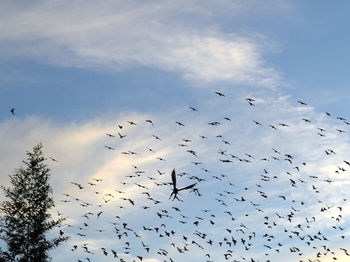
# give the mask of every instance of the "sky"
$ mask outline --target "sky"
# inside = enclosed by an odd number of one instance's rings
[[[1,1],[0,12],[0,146],[1,185],[9,186],[9,176],[22,165],[26,153],[41,141],[51,172],[51,181],[56,204],[53,215],[61,214],[67,218],[62,228],[50,233],[55,236],[60,229],[71,239],[49,253],[54,261],[144,261],[149,262],[172,261],[314,261],[348,261],[347,250],[350,246],[348,189],[349,183],[349,117],[347,112],[350,39],[347,33],[349,1],[338,1],[336,5],[328,1],[225,1],[78,1]],[[195,187],[179,192],[181,201],[169,199],[172,189],[171,173],[175,168],[178,188],[196,183]]]

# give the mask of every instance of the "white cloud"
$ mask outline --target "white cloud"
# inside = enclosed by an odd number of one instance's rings
[[[235,29],[230,33],[223,32],[215,22],[215,18],[228,11],[219,11],[215,5],[208,3],[204,6],[202,2],[168,1],[163,2],[155,1],[111,1],[100,3],[93,1],[83,1],[55,2],[39,1],[30,5],[5,2],[7,6],[7,12],[2,12],[0,20],[0,43],[3,47],[2,56],[17,55],[28,57],[39,57],[42,61],[65,66],[96,68],[105,67],[115,70],[136,66],[146,66],[182,74],[185,78],[201,82],[228,81],[233,83],[273,87],[279,83],[280,75],[276,70],[265,62],[263,56],[265,39],[254,32],[247,34],[237,33]],[[237,15],[242,9],[249,17],[249,11],[255,10],[238,4],[229,6],[225,0],[220,6],[224,6]]]
[[[339,248],[342,242],[337,242],[342,234],[348,234],[348,230],[341,231],[331,230],[333,225],[347,227],[348,204],[341,199],[347,195],[348,178],[343,173],[338,175],[333,172],[339,166],[347,167],[343,161],[349,153],[347,148],[348,134],[337,134],[336,127],[345,128],[341,120],[335,124],[314,111],[313,107],[295,107],[286,96],[282,97],[270,93],[266,95],[250,95],[260,102],[253,108],[243,99],[236,101],[233,106],[231,96],[221,98],[214,94],[205,111],[191,112],[188,108],[180,109],[171,115],[122,114],[111,118],[59,126],[52,122],[36,118],[12,119],[0,125],[0,135],[9,146],[0,150],[1,180],[7,183],[7,174],[17,167],[24,155],[23,150],[28,150],[38,142],[42,140],[46,154],[57,159],[58,163],[49,162],[52,169],[52,177],[58,209],[70,218],[67,222],[75,227],[63,229],[74,236],[71,242],[57,250],[68,250],[75,243],[80,245],[85,240],[75,234],[81,231],[88,235],[89,247],[96,252],[96,261],[105,259],[99,247],[105,247],[109,250],[121,245],[128,239],[132,244],[132,255],[141,254],[147,257],[163,258],[155,252],[160,248],[167,249],[174,259],[179,258],[177,249],[171,248],[170,243],[183,246],[182,234],[203,245],[216,261],[222,259],[222,249],[214,251],[206,242],[193,234],[195,230],[204,231],[217,244],[227,234],[226,227],[236,232],[242,223],[248,227],[247,233],[256,232],[257,236],[252,242],[254,250],[246,251],[239,244],[236,251],[256,258],[263,257],[265,252],[262,235],[268,229],[262,224],[265,216],[269,216],[269,223],[275,222],[279,225],[269,230],[276,238],[270,245],[276,246],[279,241],[286,244],[281,249],[281,254],[270,254],[277,259],[283,259],[289,251],[287,246],[306,244],[296,239],[288,239],[289,232],[294,231],[297,224],[303,224],[303,234],[315,234],[319,230],[335,243],[332,247]],[[189,172],[188,176],[178,177],[179,186],[195,182],[188,177],[194,175],[206,180],[197,185],[203,197],[187,192],[180,194],[185,203],[169,201],[170,188],[166,186],[156,186],[150,178],[156,178],[155,183],[170,183],[170,170],[175,167],[178,173]],[[139,234],[144,242],[151,247],[152,252],[146,255],[141,247],[141,239],[129,237],[118,241],[111,222],[118,222],[116,228],[121,228],[124,221]],[[166,224],[165,230],[173,229],[176,233],[174,237],[157,240],[160,233],[143,231],[142,226],[154,227]],[[197,260],[204,256],[204,252],[191,244],[185,258]],[[230,164],[222,164],[219,159],[230,158],[229,152],[241,158],[248,158],[247,153],[253,155],[249,164],[236,159]],[[336,206],[320,214],[320,207],[343,205],[343,220],[337,224],[332,218],[340,213]],[[286,217],[293,207],[302,211],[296,212],[292,222],[278,218],[275,213]],[[122,139],[106,137],[107,132],[117,135],[117,131],[128,136]],[[159,218],[156,213],[166,209],[173,218]],[[144,191],[163,203],[155,205],[144,195]],[[317,135],[317,126],[325,127],[327,138]],[[265,201],[257,191],[257,183],[262,186],[261,190],[269,196]],[[271,182],[263,182],[264,168],[270,173]],[[323,150],[330,147],[336,151],[336,155],[327,156]],[[193,140],[185,148],[179,147],[184,138]],[[97,177],[104,181],[94,186],[87,185]],[[259,204],[264,213],[257,211],[248,201]],[[171,206],[178,206],[187,218],[172,210]],[[236,220],[232,222],[224,210],[231,210]],[[293,164],[286,162],[284,154],[292,154]],[[135,170],[145,171],[140,177],[127,178],[135,174]],[[71,180],[85,186],[82,190],[70,184]],[[198,227],[193,226],[196,216],[203,217]],[[217,126],[207,125],[210,120],[218,120],[221,124]],[[136,151],[137,155],[122,155],[121,151]],[[72,256],[85,256],[81,247]],[[87,212],[94,212],[90,219],[80,217]],[[316,222],[307,224],[305,218],[316,217]],[[121,198],[130,198],[135,201],[135,207]],[[232,191],[233,195],[220,196],[224,190]],[[198,157],[191,155],[186,149],[196,150]],[[83,201],[94,205],[87,208],[80,205]],[[237,202],[233,198],[245,197],[246,202]],[[223,199],[228,205],[223,207],[216,199]],[[291,187],[290,178],[296,181],[297,188]],[[132,127],[126,120],[133,120],[138,124]],[[201,161],[203,165],[195,166],[191,161]],[[322,181],[329,177],[336,182],[329,183]],[[105,144],[114,147],[115,151],[105,149]],[[253,119],[262,122],[262,127],[253,123]],[[183,122],[185,127],[178,126],[174,120]],[[289,127],[278,126],[279,122],[287,123]],[[303,117],[310,119],[312,123],[304,123]],[[154,127],[144,119],[153,119]],[[221,180],[215,179],[221,174],[227,175]],[[203,213],[203,209],[213,210],[210,214]],[[219,150],[227,150],[226,155],[220,155]],[[315,186],[321,193],[315,193],[311,185]],[[178,220],[185,220],[188,224],[180,225]],[[209,218],[216,222],[215,227],[209,223]],[[60,193],[67,193],[73,197],[63,197]],[[155,139],[152,134],[160,136],[161,142]],[[278,130],[272,129],[269,124],[277,125]],[[281,154],[274,154],[272,148],[279,150]],[[135,183],[145,186],[150,189],[139,188]],[[285,195],[288,200],[282,200],[278,195]],[[104,211],[98,220],[95,214]],[[123,130],[117,127],[116,122],[123,125]],[[224,120],[223,116],[229,116],[232,121]],[[155,157],[163,157],[167,161],[160,161]],[[234,183],[235,187],[230,187],[226,181]],[[145,210],[140,206],[149,206],[151,210]],[[165,175],[159,175],[157,169],[163,171]],[[317,175],[318,179],[310,178],[309,175]],[[281,160],[272,160],[272,154]],[[59,202],[66,198],[70,203]],[[97,234],[97,229],[107,230]],[[147,147],[152,148],[156,153],[150,152]],[[295,170],[294,166],[299,166],[300,171]],[[229,141],[230,145],[225,144],[223,140]],[[85,228],[83,221],[90,225]],[[288,233],[283,233],[284,228],[288,229]],[[115,192],[120,189],[124,194]],[[117,214],[122,220],[115,219]],[[266,157],[271,161],[262,161]],[[304,206],[299,205],[303,199]],[[299,179],[308,182],[303,184]],[[209,137],[204,139],[198,135]],[[121,182],[129,183],[122,186]],[[119,253],[126,251],[118,249]],[[210,171],[205,172],[202,167]],[[105,204],[103,198],[109,202]]]

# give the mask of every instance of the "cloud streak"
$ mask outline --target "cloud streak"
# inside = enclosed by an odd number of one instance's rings
[[[4,51],[0,54],[4,56],[18,55],[25,57],[36,57],[45,63],[47,62],[61,66],[89,68],[108,68],[112,70],[123,70],[134,66],[149,67],[181,74],[184,78],[201,83],[210,83],[216,81],[227,81],[231,83],[275,87],[280,81],[280,74],[271,66],[267,64],[263,57],[265,47],[261,43],[266,42],[263,36],[256,34],[244,34],[237,32],[223,32],[212,17],[219,15],[208,11],[215,7],[210,4],[204,9],[201,3],[189,3],[181,1],[174,3],[167,2],[113,1],[108,4],[91,1],[55,2],[37,1],[30,7],[22,4],[6,2],[8,12],[2,13],[0,31],[0,43]],[[242,7],[238,5],[228,5],[232,12],[238,13]]]

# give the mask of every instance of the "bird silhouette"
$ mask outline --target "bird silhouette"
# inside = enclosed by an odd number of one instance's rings
[[[174,168],[171,174],[172,180],[173,190],[169,198],[170,200],[173,195],[173,200],[177,199],[180,200],[177,195],[178,195],[179,191],[185,190],[188,189],[193,188],[197,183],[192,184],[188,186],[178,189],[176,186],[176,175],[175,170]]]
[[[223,93],[219,92],[215,92],[215,94],[219,95],[217,96],[223,96],[221,97],[225,96]]]
[[[301,105],[308,105],[304,102],[299,100],[297,102]]]

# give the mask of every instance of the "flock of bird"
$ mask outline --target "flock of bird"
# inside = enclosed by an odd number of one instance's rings
[[[147,128],[155,132],[150,137],[154,143],[146,147],[144,151],[162,165],[154,165],[154,170],[138,165],[131,165],[126,175],[118,174],[119,179],[113,191],[105,191],[105,180],[100,177],[95,177],[88,181],[70,181],[72,188],[59,201],[75,211],[74,216],[69,218],[58,233],[72,236],[69,245],[72,261],[82,262],[105,261],[203,261],[207,262],[220,261],[300,261],[307,262],[331,260],[350,261],[350,250],[346,248],[347,230],[343,225],[347,200],[344,195],[329,204],[327,190],[333,191],[334,178],[326,177],[321,174],[310,174],[306,170],[309,164],[308,159],[300,159],[295,152],[283,152],[278,145],[271,147],[269,152],[252,153],[242,152],[233,152],[232,142],[222,134],[215,133],[218,126],[223,125],[222,120],[216,120],[205,123],[210,132],[198,134],[196,129],[189,130],[190,137],[180,137],[174,146],[183,156],[179,166],[169,166],[168,156],[159,155],[154,144],[161,145],[166,139],[155,133],[157,125],[153,120],[145,119],[143,123],[131,121],[116,124],[114,132],[105,132],[106,140],[105,149],[116,155],[130,159],[137,158],[141,153],[132,148],[120,152],[118,144],[132,137],[126,130],[136,129],[140,132]],[[260,119],[249,119],[252,128],[270,130],[294,128],[291,123],[264,124]],[[350,161],[343,158],[341,163],[334,167],[334,175],[343,175],[350,166]],[[350,123],[344,117],[334,117],[326,111],[326,116],[340,121],[344,128],[336,128],[334,132],[342,134]],[[327,139],[327,132],[326,128],[316,127],[314,139]],[[333,148],[319,149],[325,159],[336,156],[337,150]],[[204,157],[198,144],[203,145],[208,150],[215,152],[214,157],[209,160]],[[174,131],[187,129],[188,124],[182,121],[173,120]],[[246,98],[247,107],[257,111],[259,106],[256,102],[256,98]],[[194,121],[201,112],[200,108],[190,106],[188,109]],[[308,126],[313,121],[303,116],[299,122]],[[222,92],[216,92],[212,95],[218,99],[225,99],[226,95]],[[229,116],[222,119],[228,123],[233,123],[235,116]],[[296,101],[297,106],[308,107],[304,101]],[[212,145],[208,140],[217,142],[216,148],[207,148]],[[251,172],[256,172],[246,180],[244,176]],[[55,158],[51,158],[53,162],[58,162]],[[10,113],[15,114],[13,107]],[[242,176],[237,175],[242,170]]]

